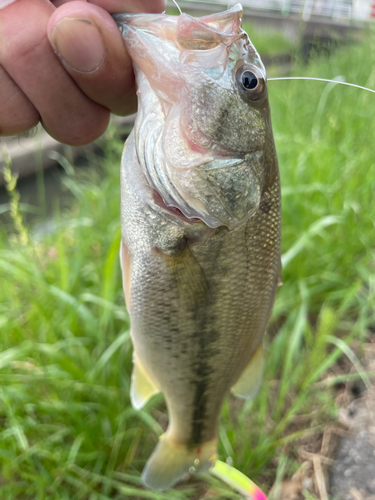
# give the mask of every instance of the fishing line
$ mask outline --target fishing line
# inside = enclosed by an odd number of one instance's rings
[[[181,15],[182,13],[182,12],[179,6],[180,5],[178,5],[176,0],[172,0],[172,1],[178,9],[180,13]]]
[[[354,84],[338,80],[333,80],[320,78],[310,77],[276,77],[274,78],[268,78],[267,81],[286,80],[313,80],[318,81],[329,82],[354,87],[374,93],[375,93],[375,90],[369,88]]]

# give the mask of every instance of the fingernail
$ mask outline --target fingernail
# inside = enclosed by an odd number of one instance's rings
[[[1,9],[7,6],[16,1],[17,0],[0,0],[0,9]]]
[[[76,71],[86,73],[92,73],[99,69],[103,62],[105,55],[105,49],[102,38],[96,26],[90,19],[82,18],[64,18],[56,24],[51,34],[50,39],[56,53],[65,66]]]

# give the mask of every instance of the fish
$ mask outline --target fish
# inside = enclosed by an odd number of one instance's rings
[[[242,6],[238,4],[226,11],[198,18],[183,13],[178,16],[162,14],[119,14],[114,16],[133,62],[137,86],[138,110],[133,130],[126,141],[121,162],[121,226],[122,236],[120,256],[125,299],[131,322],[131,336],[134,349],[130,395],[133,408],[141,409],[154,394],[164,393],[170,424],[143,469],[142,479],[145,486],[159,491],[174,486],[186,473],[208,471],[217,461],[218,421],[223,401],[231,392],[241,398],[252,399],[261,385],[263,369],[263,339],[271,313],[280,276],[280,246],[281,204],[279,171],[272,129],[265,68],[257,51],[242,27]]]

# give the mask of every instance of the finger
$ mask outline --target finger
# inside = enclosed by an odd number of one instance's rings
[[[48,21],[55,9],[50,3],[43,0],[19,0],[0,11],[0,63],[11,77],[33,104],[40,114],[43,125],[50,134],[57,139],[68,144],[76,145],[85,144],[92,141],[104,132],[109,120],[109,111],[102,106],[91,101],[78,87],[67,73],[54,53],[47,38],[47,29]]]
[[[30,101],[22,91],[9,76],[5,70],[0,66],[0,125],[0,136],[5,136],[16,135],[24,132],[36,125],[40,119],[39,113]]]
[[[55,7],[59,7],[64,4],[70,2],[74,0],[50,0]],[[79,1],[86,2],[87,2],[87,0],[81,0]]]
[[[2,9],[14,2],[17,0],[0,0],[0,9]]]
[[[88,2],[96,5],[102,8],[111,14],[116,13],[162,13],[165,9],[165,0],[140,0],[136,1],[132,0],[88,0]]]
[[[116,114],[125,115],[136,111],[135,83],[131,60],[126,51],[119,29],[110,15],[102,9],[94,5],[79,1],[75,1],[64,4],[51,16],[48,26],[48,36],[63,65],[86,95],[96,102],[106,107]]]
[[[165,0],[137,0],[139,1],[131,0],[81,0],[98,6],[112,14],[125,12],[128,13],[160,13],[165,11]],[[57,7],[75,0],[52,0],[52,3]],[[4,0],[7,1],[16,1],[14,0]]]

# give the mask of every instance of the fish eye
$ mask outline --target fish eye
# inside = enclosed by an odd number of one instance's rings
[[[259,100],[263,94],[265,87],[265,77],[261,71],[261,70],[253,66],[245,66],[247,67],[242,67],[237,70],[237,82],[240,90],[249,100],[254,101]]]
[[[251,71],[247,70],[242,73],[241,78],[241,82],[244,89],[251,90],[257,87],[258,83],[258,79],[256,75]]]

